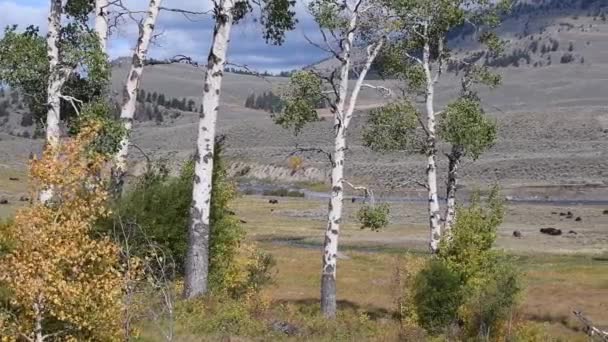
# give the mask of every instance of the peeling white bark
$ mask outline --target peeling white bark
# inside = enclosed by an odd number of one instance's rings
[[[424,45],[423,50],[423,58],[422,63],[426,78],[426,88],[427,140],[427,167],[426,172],[427,176],[428,196],[428,205],[430,232],[430,240],[429,245],[431,253],[435,253],[438,251],[441,238],[440,214],[440,210],[437,191],[437,175],[436,156],[437,150],[436,145],[437,141],[436,134],[436,121],[434,109],[434,87],[435,81],[430,68],[430,45],[427,39]]]
[[[335,135],[331,180],[332,184],[331,193],[328,209],[328,220],[324,243],[323,262],[321,285],[321,309],[324,315],[331,318],[335,317],[337,308],[336,281],[338,242],[343,208],[344,186],[344,170],[346,143],[346,133],[354,112],[359,92],[367,74],[383,43],[382,41],[369,46],[366,63],[357,80],[349,99],[348,106],[345,110],[345,102],[348,91],[348,81],[351,62],[351,50],[358,18],[358,12],[353,12],[349,26],[349,33],[344,41],[340,74],[339,96],[334,115]]]
[[[215,24],[212,45],[209,53],[204,82],[204,89],[202,99],[202,112],[199,119],[194,176],[193,195],[190,213],[188,249],[185,268],[184,291],[183,298],[193,298],[205,294],[208,290],[209,248],[210,224],[209,220],[212,184],[213,159],[216,125],[223,74],[233,21],[232,10],[236,0],[225,0],[217,4]]]
[[[61,28],[62,0],[51,0],[51,4],[48,19],[47,48],[47,55],[49,62],[49,78],[47,88],[47,103],[48,107],[46,123],[46,139],[48,144],[53,147],[58,145],[61,136],[60,125],[60,102],[61,88],[65,80],[64,74],[65,72],[60,65],[59,57],[59,38]]]
[[[131,67],[127,77],[123,90],[123,100],[120,117],[126,133],[120,143],[119,150],[114,159],[113,182],[117,193],[121,192],[124,181],[124,177],[127,171],[127,160],[130,138],[137,102],[138,91],[144,68],[144,63],[157,19],[160,11],[161,0],[150,0],[146,18],[140,27],[138,40],[133,54]]]
[[[95,31],[98,36],[100,44],[101,51],[107,54],[107,44],[109,28],[108,23],[108,16],[109,0],[95,0]]]

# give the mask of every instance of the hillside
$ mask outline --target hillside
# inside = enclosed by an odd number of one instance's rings
[[[608,113],[606,109],[608,80],[608,23],[599,2],[578,1],[576,8],[565,8],[536,1],[538,7],[520,6],[500,28],[500,36],[509,42],[509,48],[497,60],[478,57],[479,61],[494,66],[503,77],[504,84],[498,90],[481,92],[485,108],[499,123],[499,140],[495,147],[474,164],[467,160],[463,168],[464,186],[500,181],[505,187],[576,184],[604,184],[608,172]],[[313,125],[297,138],[273,124],[269,112],[244,108],[247,96],[272,91],[277,94],[288,79],[280,77],[261,78],[256,76],[226,73],[220,110],[219,131],[228,136],[228,154],[235,163],[233,171],[241,170],[244,178],[272,178],[287,181],[325,181],[326,162],[320,156],[307,156],[304,169],[293,175],[286,168],[288,155],[298,146],[331,146],[331,119]],[[142,87],[147,93],[163,94],[168,98],[192,100],[195,111],[184,111],[171,108],[162,111],[162,122],[146,119],[135,126],[134,142],[152,156],[177,164],[193,152],[202,84],[202,70],[186,65],[155,65],[146,67]],[[359,133],[367,109],[382,105],[389,100],[370,90],[364,90],[359,103],[360,111],[350,132],[348,177],[378,185],[388,182],[398,184],[422,176],[424,170],[420,157],[397,154],[380,155],[371,153],[360,145]],[[0,151],[7,164],[22,164],[24,157],[13,152],[31,150],[32,140],[15,137],[22,112],[14,108],[9,124],[3,124]],[[439,86],[439,102],[444,105],[458,89],[456,75],[457,67],[453,66]],[[477,47],[472,36],[464,31],[449,42],[457,54],[473,56]],[[126,76],[127,64],[114,66],[112,78],[112,89],[118,94]],[[394,87],[398,85],[393,81],[371,81]],[[328,59],[317,66],[332,63]],[[320,114],[327,116],[328,112],[325,108]],[[405,174],[409,175],[406,180],[398,177]]]

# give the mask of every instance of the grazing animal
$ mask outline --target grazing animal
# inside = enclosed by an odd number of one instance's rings
[[[2,199],[0,199],[0,204],[8,204],[8,200],[4,198]]]
[[[19,200],[23,202],[25,202],[29,201],[29,198],[26,196],[21,196]]]
[[[516,230],[514,231],[513,232],[513,236],[517,238],[521,238],[522,237],[522,233],[520,231]]]
[[[553,215],[557,215],[558,213],[554,211],[550,213]]]
[[[577,232],[576,232],[572,230],[571,229],[568,233],[568,234],[572,234],[577,235]]]
[[[354,197],[352,197],[351,202],[351,203],[355,203],[356,202],[356,198]]]
[[[14,181],[19,181],[19,178],[15,177],[9,177],[9,180]]]
[[[270,204],[279,204],[279,201],[276,199],[271,199],[267,202]]]
[[[574,220],[577,222],[583,221],[582,220],[582,218],[581,217],[578,217]]]
[[[561,212],[560,211],[559,216],[566,216],[566,213]]]
[[[608,209],[607,209],[603,211],[603,213],[604,215],[608,215]]]
[[[558,236],[562,234],[562,233],[561,229],[551,228],[541,228],[540,231],[541,233],[553,236]]]

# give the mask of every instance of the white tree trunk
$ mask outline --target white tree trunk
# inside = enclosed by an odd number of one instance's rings
[[[234,6],[234,0],[223,0],[216,9],[216,17],[212,45],[210,49],[205,75],[202,102],[202,111],[199,120],[195,162],[195,173],[190,214],[188,248],[185,269],[184,290],[183,297],[192,298],[205,294],[208,289],[209,247],[210,225],[209,219],[212,185],[213,159],[215,134],[223,75],[233,18],[232,10]]]
[[[135,49],[133,54],[131,67],[123,90],[123,101],[121,109],[121,120],[126,133],[120,143],[119,150],[115,156],[113,174],[114,189],[119,195],[122,190],[124,179],[127,169],[127,159],[131,133],[137,102],[138,89],[142,78],[144,67],[144,63],[157,19],[160,10],[161,0],[150,0],[147,15],[142,25],[139,30],[139,35]]]
[[[48,19],[47,48],[47,57],[49,61],[49,78],[47,88],[47,102],[48,108],[46,122],[46,139],[48,144],[52,147],[57,146],[61,137],[60,122],[60,99],[62,86],[65,81],[64,76],[64,71],[60,64],[59,47],[59,43],[61,26],[62,4],[62,0],[51,0],[51,4]]]
[[[100,43],[100,47],[102,52],[107,54],[107,44],[109,28],[108,23],[108,16],[109,0],[95,0],[95,32],[97,33]]]
[[[437,253],[441,239],[440,212],[437,190],[436,143],[436,127],[434,107],[434,85],[435,81],[432,76],[430,66],[430,45],[428,41],[424,44],[423,53],[423,66],[426,78],[426,94],[427,134],[427,169],[428,205],[430,229],[430,241],[429,245],[431,253]]]
[[[339,97],[337,102],[334,123],[336,130],[335,135],[331,180],[332,184],[331,193],[328,209],[328,220],[324,243],[323,262],[321,285],[321,309],[324,315],[331,318],[335,317],[337,308],[336,279],[338,245],[340,226],[343,208],[344,184],[344,171],[347,129],[354,112],[358,95],[367,74],[382,45],[382,42],[376,43],[374,49],[370,46],[366,63],[357,80],[349,100],[349,107],[345,110],[345,102],[348,91],[348,81],[351,62],[351,49],[354,38],[354,30],[357,24],[358,15],[356,11],[351,18],[350,25],[350,31],[344,43],[342,58],[343,58],[340,73]]]

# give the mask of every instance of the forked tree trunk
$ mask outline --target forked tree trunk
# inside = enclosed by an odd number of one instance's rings
[[[234,0],[224,0],[216,10],[215,26],[205,74],[202,102],[202,112],[199,117],[198,134],[196,149],[195,170],[189,226],[188,247],[185,269],[184,289],[183,298],[193,298],[205,294],[208,290],[209,248],[210,224],[209,220],[212,182],[214,141],[223,73],[233,20],[233,14]]]
[[[428,41],[424,44],[423,53],[423,67],[426,78],[426,88],[427,140],[427,167],[426,172],[427,176],[428,198],[428,206],[430,230],[430,241],[429,245],[431,253],[437,253],[441,239],[440,212],[437,190],[437,176],[436,157],[437,149],[436,145],[437,141],[436,134],[436,122],[434,108],[434,80],[431,73],[430,66],[430,45]]]
[[[357,24],[358,15],[356,12],[350,20],[350,31],[344,43],[344,49],[340,77],[339,96],[336,109],[334,124],[336,128],[331,178],[332,186],[330,199],[328,207],[328,220],[324,243],[323,262],[321,285],[321,310],[324,315],[331,318],[335,317],[337,309],[337,296],[336,279],[338,244],[343,207],[344,185],[344,173],[346,142],[346,133],[354,112],[359,92],[367,74],[383,43],[382,41],[369,48],[366,63],[361,71],[350,97],[348,107],[345,111],[345,102],[348,91],[348,82],[351,59],[351,49],[354,36],[354,29]]]
[[[139,30],[139,35],[132,59],[132,63],[123,90],[123,100],[120,117],[125,131],[125,135],[120,142],[119,150],[115,156],[114,167],[112,171],[113,187],[115,194],[120,195],[122,191],[124,180],[127,170],[127,159],[131,133],[137,102],[138,91],[144,68],[144,63],[157,19],[160,10],[161,0],[150,0],[147,15]]]
[[[60,122],[60,103],[61,89],[65,80],[65,70],[60,66],[59,43],[61,27],[62,4],[62,0],[51,0],[51,4],[48,19],[47,48],[47,56],[49,63],[49,76],[47,88],[47,102],[48,108],[46,122],[46,139],[48,144],[52,147],[57,146],[61,137]]]
[[[452,228],[456,219],[456,198],[458,182],[458,175],[457,175],[462,155],[462,149],[458,146],[453,146],[451,152],[448,156],[449,163],[448,172],[446,196],[447,199],[446,204],[446,211],[444,229],[444,236],[449,237]]]
[[[107,44],[109,28],[108,23],[108,14],[109,0],[95,0],[95,31],[98,36],[100,44],[100,48],[103,53],[107,54]]]

